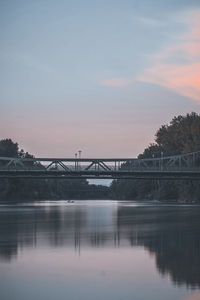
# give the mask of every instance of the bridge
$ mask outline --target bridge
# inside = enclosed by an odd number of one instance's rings
[[[139,159],[137,158],[33,158],[24,158],[4,157],[0,157],[0,178],[44,178],[51,179],[55,178],[60,179],[78,179],[82,178],[91,179],[161,179],[200,180],[200,151],[196,151],[179,155],[169,156],[162,156],[158,158]]]

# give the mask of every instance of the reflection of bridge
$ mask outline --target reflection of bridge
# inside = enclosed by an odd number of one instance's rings
[[[0,178],[58,178],[62,179],[67,178],[83,178],[116,179],[118,178],[123,179],[187,179],[192,180],[196,179],[200,180],[200,151],[178,155],[155,158],[142,159],[132,158],[69,158],[22,158],[0,157]]]

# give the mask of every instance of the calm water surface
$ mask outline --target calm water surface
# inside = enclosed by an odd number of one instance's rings
[[[104,201],[77,201],[71,204],[61,201],[51,202],[36,202],[13,205],[0,205],[0,300],[21,300],[26,299],[51,300],[108,300],[165,300],[200,299],[200,206],[190,205],[165,205],[130,202]]]

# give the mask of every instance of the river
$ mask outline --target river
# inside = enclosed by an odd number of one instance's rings
[[[154,202],[116,201],[77,201],[70,203],[63,201],[43,201],[5,205],[0,204],[0,300],[7,300],[103,300],[195,300],[200,299],[200,205],[189,205],[161,204]]]

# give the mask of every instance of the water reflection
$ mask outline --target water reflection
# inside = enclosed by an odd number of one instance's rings
[[[66,205],[60,202],[57,204],[48,206],[38,205],[11,206],[13,207],[2,206],[0,210],[0,260],[4,262],[11,262],[12,259],[17,259],[18,253],[20,249],[43,247],[67,247],[72,248],[80,254],[83,247],[96,248],[118,248],[143,246],[151,255],[154,255],[157,269],[162,275],[170,275],[171,280],[178,285],[185,285],[193,288],[200,287],[200,207],[196,206],[140,206],[123,203],[110,203],[109,205],[105,203],[79,202],[73,205]]]

